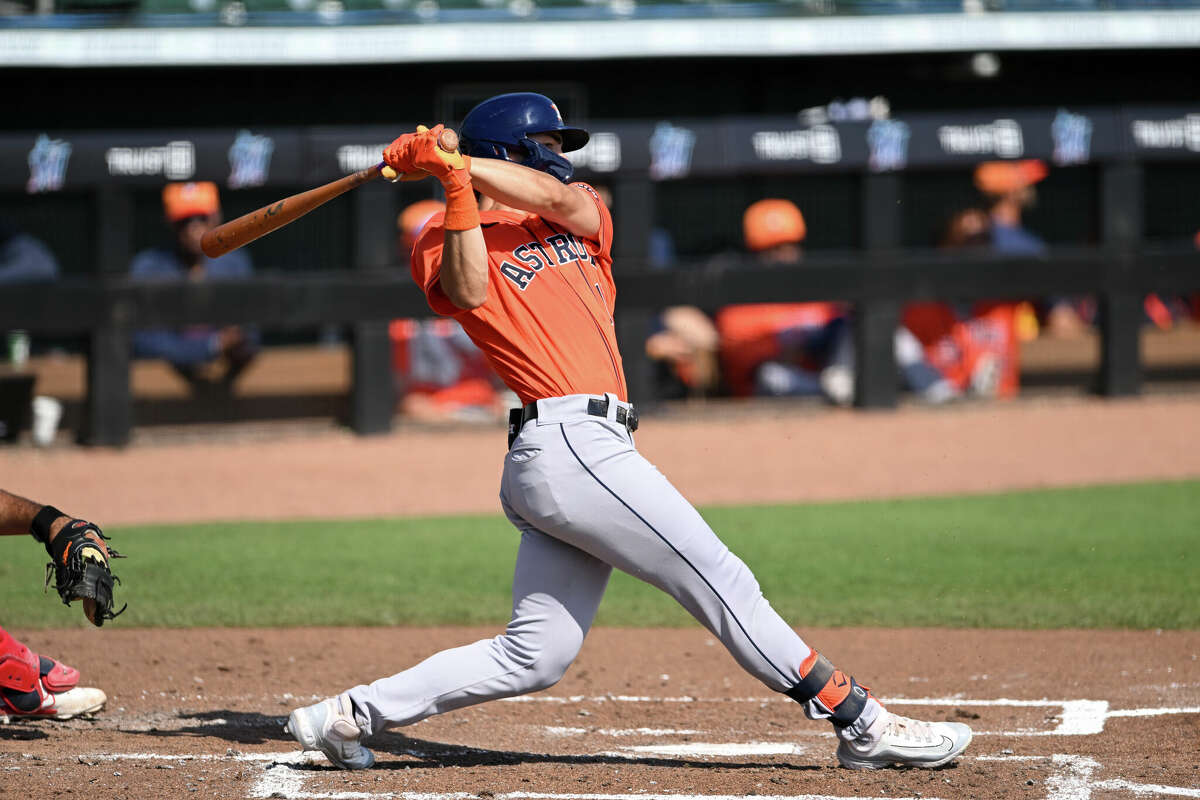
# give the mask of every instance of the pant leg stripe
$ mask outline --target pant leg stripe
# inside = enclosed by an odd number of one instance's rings
[[[732,609],[723,597],[699,570],[670,541],[593,472],[576,452],[566,435],[564,426],[560,423],[560,432],[569,450],[584,470],[603,488],[634,515],[680,558],[708,587],[726,610],[745,637],[768,665],[772,667],[783,679],[786,684],[791,682],[789,676],[775,664],[770,659],[756,644]]]

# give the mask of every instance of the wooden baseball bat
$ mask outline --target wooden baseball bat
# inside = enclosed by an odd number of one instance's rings
[[[346,192],[381,176],[392,181],[426,178],[426,173],[399,175],[383,162],[309,190],[286,197],[274,203],[217,226],[203,234],[200,247],[209,258],[216,258],[243,246],[286,225]],[[438,147],[447,152],[456,152],[459,142],[454,130],[444,129],[438,138]]]

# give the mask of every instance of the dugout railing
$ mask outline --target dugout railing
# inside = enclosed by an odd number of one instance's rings
[[[891,339],[905,301],[941,298],[1020,298],[1058,294],[1096,296],[1102,348],[1093,388],[1105,396],[1133,395],[1141,390],[1140,332],[1143,325],[1143,297],[1150,292],[1174,294],[1200,290],[1200,255],[1192,252],[1089,250],[1056,252],[1039,260],[935,255],[922,257],[868,256],[814,262],[792,268],[765,268],[748,263],[721,270],[638,271],[627,266],[619,278],[616,322],[632,401],[646,405],[653,402],[652,373],[642,348],[654,315],[665,305],[685,303],[711,308],[731,303],[766,301],[842,300],[852,303],[857,361],[857,406],[883,409],[897,404],[897,379]],[[429,315],[426,301],[407,276],[394,270],[259,276],[246,281],[193,284],[147,284],[119,277],[9,286],[0,294],[0,316],[6,326],[45,335],[83,335],[87,342],[86,402],[80,440],[93,445],[126,445],[135,422],[130,383],[131,333],[141,327],[252,323],[282,329],[334,323],[348,325],[353,356],[349,423],[358,434],[382,433],[391,429],[395,405],[388,323],[396,317]]]

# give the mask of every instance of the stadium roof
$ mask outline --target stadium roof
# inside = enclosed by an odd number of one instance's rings
[[[510,60],[517,53],[522,60],[571,60],[624,58],[846,55],[939,52],[1188,48],[1200,46],[1200,9],[1008,12],[998,13],[886,14],[859,16],[752,16],[746,13],[717,16],[710,9],[704,18],[668,18],[634,15],[628,18],[557,18],[548,13],[517,21],[458,21],[446,13],[431,21],[382,24],[323,24],[311,15],[285,12],[277,17],[292,24],[221,24],[214,14],[208,24],[179,24],[178,18],[126,27],[83,27],[87,16],[53,15],[57,23],[31,16],[0,18],[0,67],[104,67],[417,63]]]

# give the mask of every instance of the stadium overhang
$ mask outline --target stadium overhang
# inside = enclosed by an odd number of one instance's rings
[[[25,26],[0,28],[0,67],[88,67],[285,65],[455,62],[509,60],[518,52],[523,60],[575,60],[689,57],[812,56],[939,52],[1192,48],[1200,46],[1200,9],[1187,10],[952,14],[897,14],[859,17],[770,17],[474,22],[315,26],[52,28]]]

